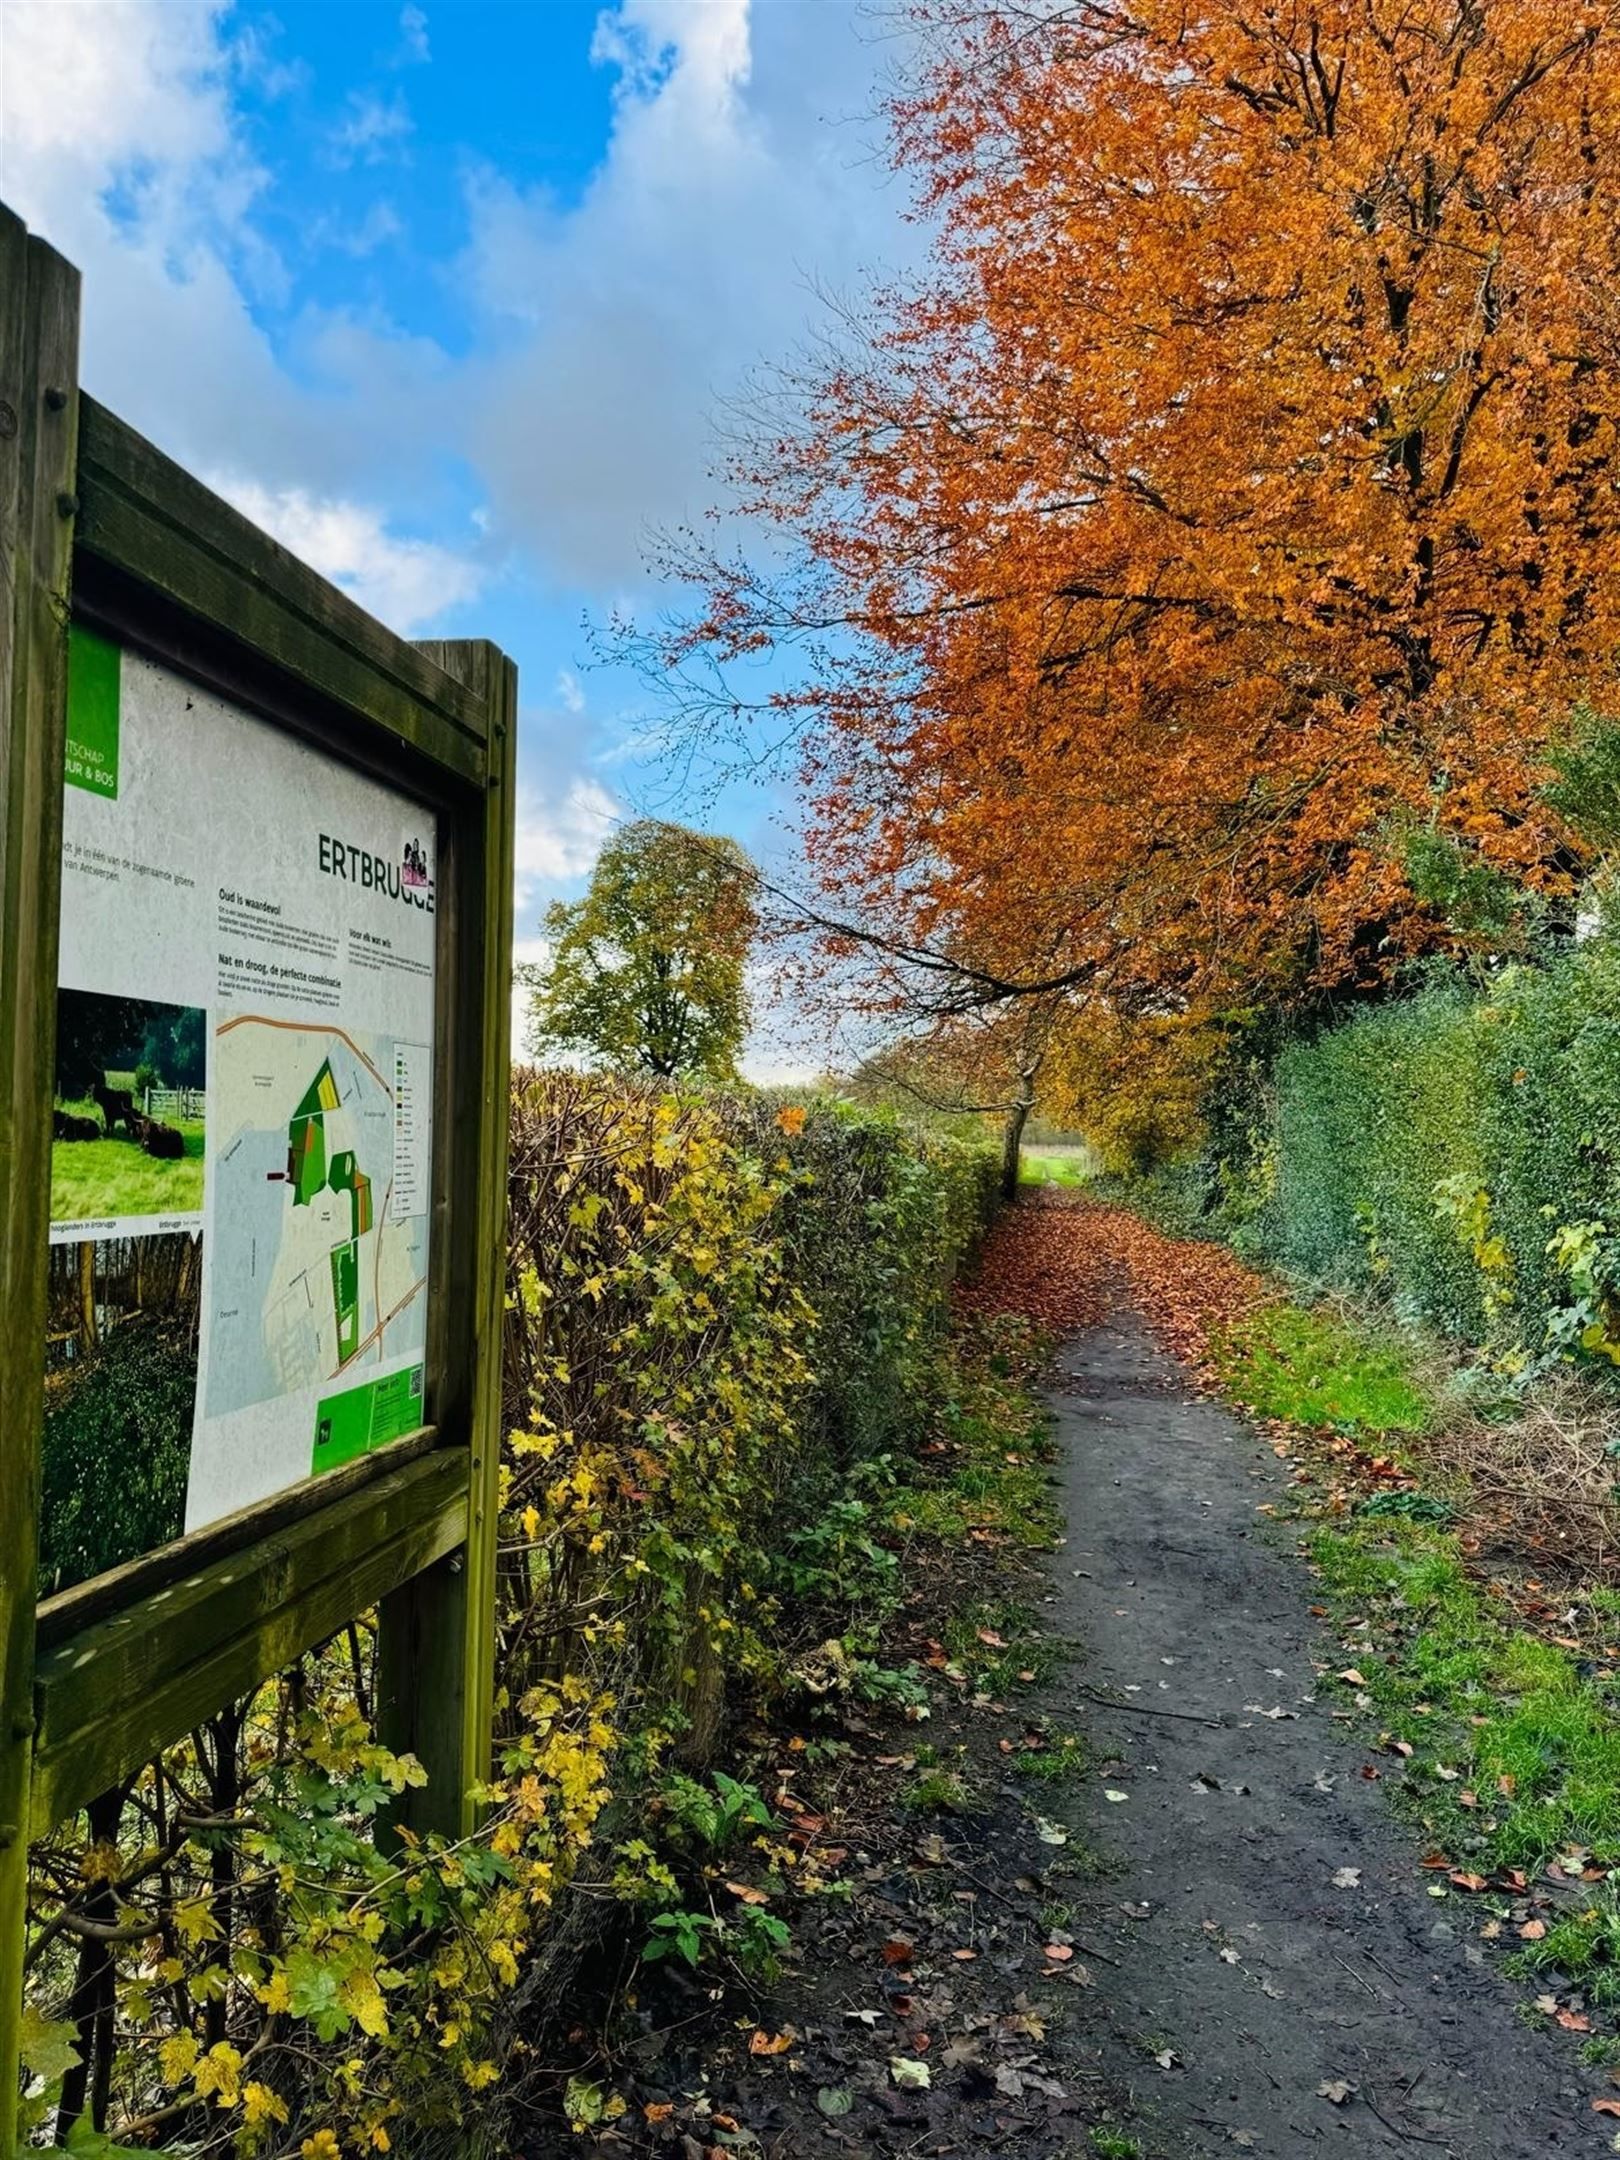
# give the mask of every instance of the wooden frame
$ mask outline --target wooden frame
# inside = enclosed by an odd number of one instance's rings
[[[390,632],[76,388],[78,275],[0,207],[0,1174],[0,2073],[0,2153],[12,2150],[28,1842],[367,1608],[380,1611],[380,1715],[389,1744],[418,1754],[430,1776],[401,1806],[412,1827],[465,1835],[490,1766],[509,1050],[515,669],[483,641],[411,645]],[[94,626],[421,800],[439,826],[432,1254],[426,1357],[432,1426],[35,1607],[68,631],[69,618]]]

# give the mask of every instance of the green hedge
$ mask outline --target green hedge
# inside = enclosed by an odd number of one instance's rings
[[[1576,1290],[1547,1250],[1557,1228],[1600,1223],[1599,1246],[1620,1235],[1620,939],[1608,928],[1544,966],[1505,968],[1483,997],[1444,985],[1387,1005],[1282,1053],[1274,1066],[1270,1145],[1253,1175],[1266,1187],[1254,1222],[1259,1253],[1313,1283],[1386,1294],[1400,1311],[1477,1344],[1510,1334],[1531,1352],[1545,1346],[1550,1320],[1570,1307]]]

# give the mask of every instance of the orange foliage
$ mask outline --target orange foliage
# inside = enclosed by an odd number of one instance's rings
[[[879,299],[841,357],[795,388],[802,424],[768,423],[741,474],[754,509],[788,529],[787,569],[688,559],[709,601],[663,657],[725,660],[796,644],[805,665],[773,701],[802,720],[821,871],[904,933],[1026,981],[1096,990],[1122,1010],[1164,1011],[1378,981],[1394,958],[1442,935],[1411,896],[1388,838],[1392,816],[1431,818],[1513,873],[1545,885],[1568,867],[1567,838],[1537,801],[1538,749],[1578,697],[1611,703],[1620,641],[1620,6],[1573,0],[1083,0],[1051,10],[924,0],[915,12],[923,60],[892,111],[898,160],[915,178],[938,237],[919,287]]]

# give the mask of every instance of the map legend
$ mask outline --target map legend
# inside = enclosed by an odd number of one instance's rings
[[[430,1185],[431,1075],[432,1055],[430,1046],[396,1042],[393,1049],[392,1079],[394,1118],[393,1171],[389,1216],[397,1222],[425,1213]]]

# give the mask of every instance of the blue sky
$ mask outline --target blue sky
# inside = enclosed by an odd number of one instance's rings
[[[584,620],[659,605],[642,563],[648,530],[702,515],[714,499],[715,415],[752,367],[789,351],[820,319],[817,290],[855,291],[915,249],[873,116],[892,48],[872,12],[839,0],[281,0],[4,0],[0,7],[0,196],[85,272],[85,385],[406,635],[491,635],[517,658],[522,677],[517,935],[528,953],[546,901],[578,892],[611,821],[648,807],[733,831],[764,860],[791,861],[792,798],[778,787],[729,783],[714,802],[672,795],[641,686],[590,661]],[[820,1062],[825,1048],[790,1015],[764,1012],[750,1062],[760,1077]]]

